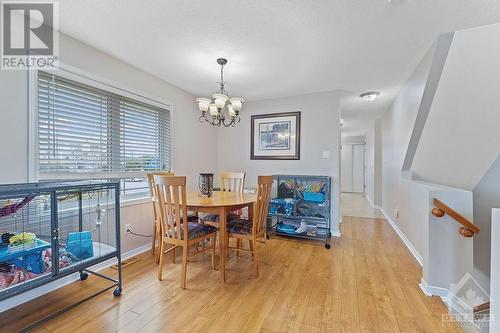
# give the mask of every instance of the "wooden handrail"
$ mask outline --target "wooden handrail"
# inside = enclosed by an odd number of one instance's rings
[[[490,309],[490,303],[489,301],[482,304],[475,306],[474,305],[473,312],[475,313],[482,312]]]
[[[480,232],[480,228],[476,225],[460,214],[436,198],[433,198],[433,203],[435,207],[432,211],[432,214],[437,217],[441,217],[446,214],[451,217],[463,226],[459,230],[460,234],[465,237],[471,237]]]

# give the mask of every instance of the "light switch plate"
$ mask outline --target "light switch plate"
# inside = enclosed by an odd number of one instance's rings
[[[324,151],[322,153],[322,158],[325,159],[329,159],[331,154],[332,153],[328,150]]]

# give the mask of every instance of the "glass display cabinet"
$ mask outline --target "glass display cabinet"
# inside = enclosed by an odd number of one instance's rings
[[[268,237],[274,234],[293,237],[324,241],[327,249],[331,248],[329,241],[331,234],[330,228],[331,206],[331,177],[327,176],[283,175],[275,175],[268,215],[267,224],[267,233]]]
[[[116,181],[76,181],[72,182],[46,182],[0,186],[0,301],[68,275],[78,273],[82,281],[91,273],[112,282],[111,286],[91,296],[92,297],[114,287],[114,296],[120,295],[122,291],[120,245],[120,184]],[[117,279],[89,270],[91,266],[116,257],[117,263]],[[53,315],[61,313],[64,309]]]

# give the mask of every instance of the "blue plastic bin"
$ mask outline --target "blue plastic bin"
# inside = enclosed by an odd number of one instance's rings
[[[86,259],[94,256],[93,251],[92,233],[89,231],[83,231],[81,232],[76,232],[68,233],[67,240],[67,246],[66,250],[80,260]]]
[[[44,263],[42,253],[46,249],[51,247],[50,243],[44,241],[37,238],[34,245],[28,245],[25,247],[19,246],[17,250],[13,251],[7,247],[0,248],[0,262],[5,262],[16,265],[36,274],[44,273],[45,271]]]
[[[271,200],[269,210],[271,214],[295,215],[295,208],[298,201],[297,199],[285,198],[275,198]]]
[[[325,201],[325,194],[321,192],[304,192],[304,200],[309,202],[322,203]]]

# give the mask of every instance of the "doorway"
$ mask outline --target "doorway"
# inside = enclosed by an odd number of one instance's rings
[[[377,209],[370,204],[366,197],[366,143],[342,143],[341,154],[341,205],[342,215],[346,216],[366,218],[384,218],[383,214]]]
[[[365,143],[343,143],[341,151],[341,192],[354,193],[365,193]]]

